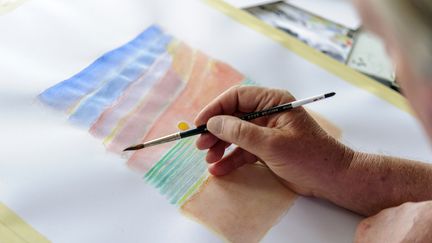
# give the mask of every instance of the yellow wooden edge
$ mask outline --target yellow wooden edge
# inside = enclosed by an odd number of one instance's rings
[[[40,234],[5,205],[2,203],[0,203],[0,242],[5,242],[10,243],[8,242],[39,243],[49,243],[50,241]],[[17,241],[17,237],[21,239],[21,241]],[[12,235],[15,233],[16,237]],[[1,233],[4,232],[4,234]]]
[[[25,241],[19,236],[12,231],[6,226],[2,223],[0,221],[0,242],[3,243],[28,243]]]
[[[339,62],[316,50],[282,31],[275,28],[243,10],[235,7],[222,0],[203,0],[203,1],[228,15],[232,18],[271,38],[298,55],[323,68],[351,84],[368,91],[392,104],[398,108],[410,114],[413,114],[412,110],[406,100],[402,95],[365,75],[358,72],[342,63]]]

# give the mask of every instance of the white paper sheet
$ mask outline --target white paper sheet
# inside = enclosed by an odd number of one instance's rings
[[[127,42],[152,23],[159,23],[170,33],[211,56],[223,60],[262,85],[287,89],[299,98],[330,91],[336,91],[338,96],[325,102],[312,104],[308,106],[343,129],[343,141],[356,149],[423,160],[430,159],[432,154],[428,142],[415,118],[370,93],[355,87],[301,58],[270,39],[234,21],[218,11],[199,1],[135,0],[111,1],[102,0],[86,1],[41,0],[27,2],[14,11],[0,17],[0,133],[2,137],[0,141],[0,200],[17,213],[37,230],[54,242],[220,242],[219,238],[204,227],[184,217],[153,188],[145,184],[140,175],[128,170],[121,157],[105,152],[103,144],[85,131],[67,124],[64,117],[37,104],[34,99],[40,92],[78,72],[104,53]],[[262,242],[350,242],[359,219],[356,215],[319,200],[300,198],[277,225],[266,236]]]

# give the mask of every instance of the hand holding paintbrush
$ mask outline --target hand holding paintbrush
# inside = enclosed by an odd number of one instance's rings
[[[310,103],[334,96],[336,93],[332,92],[300,100],[294,101],[289,103],[283,104],[267,109],[259,111],[248,113],[240,117],[240,119],[248,121],[261,117],[275,114],[288,111],[297,107]],[[168,135],[140,144],[128,147],[123,151],[137,150],[152,146],[169,142],[192,136],[208,132],[206,123],[203,125],[197,126],[197,128],[182,132],[179,132]]]

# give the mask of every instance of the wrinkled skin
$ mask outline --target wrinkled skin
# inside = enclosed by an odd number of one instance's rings
[[[368,218],[364,220],[358,225],[355,238],[355,242],[360,243],[364,242],[373,243],[389,242],[396,243],[409,243],[413,242],[420,243],[426,243],[431,242],[432,236],[432,204],[431,200],[426,202],[412,203],[406,203],[394,208],[385,209],[376,215]]]
[[[251,122],[242,121],[238,118],[229,115],[236,115],[264,109],[277,105],[293,101],[294,97],[286,91],[256,87],[239,86],[230,89],[211,102],[197,117],[194,123],[199,124],[207,123],[210,133],[201,136],[197,141],[197,148],[202,149],[208,149],[207,161],[211,164],[209,170],[212,174],[220,176],[228,173],[246,163],[254,163],[259,160],[263,162],[293,190],[300,194],[317,196],[321,194],[322,181],[330,181],[342,167],[347,167],[353,156],[353,151],[337,141],[326,133],[303,108],[297,108],[291,111],[277,114],[256,119]],[[222,158],[225,149],[231,142],[239,146],[228,155]],[[215,116],[222,114],[225,116]]]
[[[254,87],[234,87],[218,97],[201,111],[195,121],[196,125],[207,124],[210,133],[201,136],[197,141],[197,148],[208,151],[207,158],[210,173],[220,177],[247,163],[254,163],[258,160],[266,164],[289,188],[302,195],[324,198],[338,205],[368,217],[359,224],[354,241],[358,243],[365,242],[430,242],[432,227],[432,165],[399,158],[362,153],[354,151],[332,138],[301,108],[289,112],[256,119],[252,122],[242,121],[235,116],[292,101],[294,97],[285,91]],[[410,48],[403,46],[396,36],[394,27],[388,20],[382,19],[374,5],[377,0],[356,0],[356,5],[366,28],[378,34],[384,41],[391,57],[397,68],[397,77],[405,94],[430,138],[432,136],[432,78],[424,74],[416,73],[416,69],[409,63],[407,53]],[[239,145],[234,151],[224,157],[225,150],[229,144]]]
[[[397,73],[398,81],[402,89],[422,123],[430,138],[432,137],[432,95],[432,79],[420,74],[416,74],[414,69],[408,61],[408,56],[409,48],[403,46],[396,36],[394,27],[388,20],[382,19],[374,6],[374,2],[379,0],[356,0],[355,2],[366,28],[374,32],[384,40],[388,52],[397,68]],[[365,219],[359,224],[354,242],[394,242],[398,243],[409,242],[431,242],[432,236],[432,201],[418,203],[407,203],[397,207],[386,209],[375,216]]]

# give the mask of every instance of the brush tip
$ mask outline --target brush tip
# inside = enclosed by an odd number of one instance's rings
[[[326,99],[327,98],[334,96],[336,93],[334,92],[330,92],[332,93],[328,93],[324,95]]]
[[[145,147],[143,144],[139,144],[137,145],[131,146],[124,149],[123,152],[128,151],[137,150],[141,149]]]

